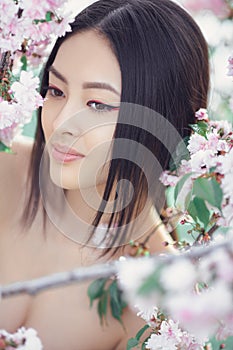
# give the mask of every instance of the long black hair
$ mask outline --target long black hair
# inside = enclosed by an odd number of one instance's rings
[[[122,78],[121,102],[135,106],[142,106],[159,114],[168,122],[167,127],[171,124],[179,133],[182,138],[190,134],[189,124],[194,122],[196,110],[207,107],[209,79],[208,46],[198,26],[189,14],[180,6],[169,0],[99,0],[82,11],[71,25],[72,31],[57,40],[45,66],[40,92],[44,95],[44,87],[48,85],[48,69],[52,64],[61,45],[66,39],[79,32],[93,30],[107,39],[119,62]],[[123,210],[112,213],[108,227],[117,222],[119,229],[113,239],[113,244],[122,244],[128,240],[127,230],[120,230],[121,226],[130,222],[132,218],[141,210],[148,192],[148,181],[153,184],[150,196],[155,204],[161,196],[158,184],[158,177],[148,162],[141,166],[130,160],[120,158],[115,160],[114,153],[118,153],[116,144],[112,149],[113,155],[110,164],[108,178],[103,196],[103,200],[108,201],[113,188],[116,188],[115,198],[117,203],[121,203]],[[172,150],[165,147],[169,140],[170,135],[163,132],[162,139],[154,136],[159,126],[155,119],[147,118],[143,110],[136,108],[132,112],[120,110],[114,136],[115,139],[124,139],[136,141],[137,145],[143,145],[154,155],[163,170],[167,168],[170,160]],[[40,202],[39,173],[40,160],[45,146],[45,141],[41,125],[41,110],[39,110],[38,123],[31,161],[29,198],[24,213],[24,220],[28,225],[32,224],[38,210]],[[94,227],[98,226],[104,211],[105,206],[103,201],[93,222]],[[130,202],[125,206],[130,195],[131,187],[121,186],[123,178],[129,180],[133,186],[133,195]],[[133,143],[128,146],[127,152],[134,154],[138,152],[137,146]],[[141,122],[140,128],[134,123],[135,113],[140,114]],[[159,127],[166,127],[166,123]],[[127,122],[124,121],[127,114]]]

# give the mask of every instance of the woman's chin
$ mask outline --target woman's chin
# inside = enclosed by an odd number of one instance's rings
[[[58,171],[55,169],[50,167],[50,176],[51,180],[53,183],[54,184],[62,189],[69,190],[75,190],[79,189],[79,185],[77,179],[78,178],[74,178],[74,175],[70,176],[62,171],[63,170]]]

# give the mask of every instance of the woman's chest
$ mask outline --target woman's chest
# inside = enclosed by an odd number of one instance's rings
[[[12,333],[22,326],[29,328],[33,328],[37,331],[45,350],[61,350],[65,349],[74,350],[107,350],[114,349],[120,338],[119,326],[108,316],[108,326],[101,327],[96,307],[90,308],[87,296],[87,285],[78,286],[69,286],[43,292],[33,297],[22,296],[10,299],[3,300],[0,306],[0,328],[5,329]]]
[[[119,331],[120,327],[111,319],[108,326],[103,328],[100,324],[97,311],[94,305],[91,309],[87,294],[87,290],[89,283],[83,283],[57,288],[53,288],[40,293],[33,297],[25,294],[14,297],[10,297],[2,300],[0,304],[0,327],[10,332],[14,332],[18,328],[22,326],[35,328],[42,341],[45,350],[57,350],[66,348],[70,350],[86,350],[113,349],[119,338]],[[35,242],[22,237],[21,240],[16,239],[1,241],[0,268],[0,283],[4,284],[41,277],[52,273],[70,270],[80,266],[88,260],[88,255],[79,249],[64,243],[62,249],[60,243],[50,247],[50,243],[43,245],[41,241]]]

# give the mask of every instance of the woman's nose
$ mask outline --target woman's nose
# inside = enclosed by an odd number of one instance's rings
[[[80,114],[82,110],[81,106],[76,103],[75,104],[73,103],[67,102],[59,112],[56,116],[53,121],[53,130],[57,133],[66,133],[71,134],[75,136],[79,136],[82,131],[82,123],[81,119]]]

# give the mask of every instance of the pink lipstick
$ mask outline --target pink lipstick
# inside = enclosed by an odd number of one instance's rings
[[[78,152],[74,149],[70,148],[66,146],[57,144],[53,144],[52,147],[52,151],[51,153],[54,159],[59,162],[62,163],[67,163],[75,161],[81,159],[85,157],[84,155]]]

